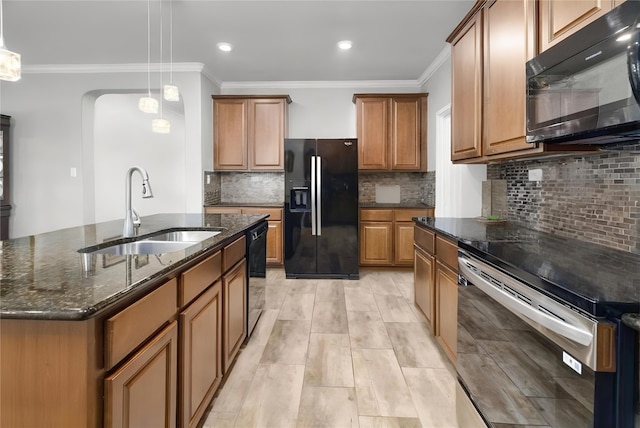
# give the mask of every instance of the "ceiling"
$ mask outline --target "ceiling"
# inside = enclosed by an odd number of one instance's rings
[[[150,0],[151,63],[160,63],[160,21],[163,16],[163,62],[168,64],[170,52],[170,28],[173,34],[173,63],[203,63],[207,73],[219,82],[418,80],[446,46],[445,39],[474,4],[474,0],[356,1],[321,0],[256,1],[174,0]],[[57,66],[100,64],[147,64],[147,0],[115,0],[4,0],[4,37],[8,48],[21,54],[24,72],[35,66]],[[349,51],[339,51],[337,41],[351,39],[354,47]],[[226,53],[216,49],[217,42],[230,42],[235,49]]]

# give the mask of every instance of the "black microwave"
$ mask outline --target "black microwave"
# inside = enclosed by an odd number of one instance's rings
[[[527,89],[526,105],[527,117],[527,143],[562,143],[601,144],[640,139],[640,1],[628,0],[600,18],[540,54],[526,63]]]

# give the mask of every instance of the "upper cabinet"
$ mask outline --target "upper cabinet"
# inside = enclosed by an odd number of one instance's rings
[[[356,105],[357,119],[358,157],[358,169],[363,170],[390,171],[426,171],[427,166],[426,145],[427,119],[427,93],[417,94],[355,94],[352,99]]]
[[[213,95],[214,158],[214,170],[223,170],[248,171],[264,170],[275,171],[284,169],[283,142],[287,135],[288,104],[292,103],[289,95],[265,96],[255,96]]]
[[[452,46],[452,126],[451,159],[457,163],[485,163],[496,160],[540,155],[549,152],[583,150],[594,150],[578,146],[559,146],[526,143],[526,84],[525,63],[537,54],[536,2],[532,0],[490,0],[477,2],[469,13],[447,40]]]
[[[539,42],[541,52],[602,16],[613,8],[620,4],[625,0],[539,0],[540,26]]]

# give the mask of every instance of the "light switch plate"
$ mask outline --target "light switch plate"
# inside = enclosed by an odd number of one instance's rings
[[[532,169],[528,171],[528,175],[529,181],[542,181],[543,177],[543,173],[542,169]]]

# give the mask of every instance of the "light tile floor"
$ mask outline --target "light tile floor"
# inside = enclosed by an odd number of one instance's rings
[[[407,427],[450,428],[457,427],[455,411],[455,371],[428,328],[423,316],[413,304],[413,273],[409,271],[360,270],[360,280],[300,280],[286,279],[283,270],[269,270],[267,276],[266,307],[248,344],[241,351],[229,376],[218,393],[204,427],[327,427],[336,428],[347,427],[376,428]]]

